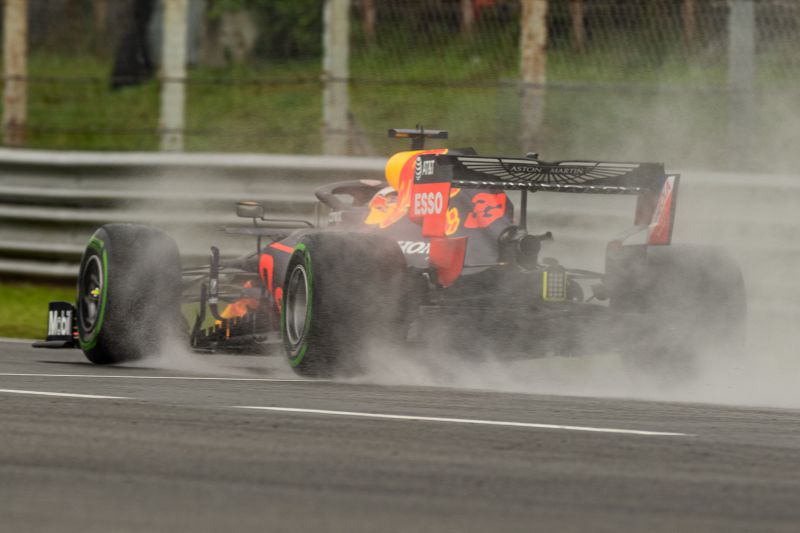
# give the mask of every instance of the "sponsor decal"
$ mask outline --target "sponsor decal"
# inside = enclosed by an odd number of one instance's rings
[[[420,181],[423,176],[434,176],[434,167],[435,161],[432,159],[423,161],[421,157],[417,157],[415,162],[414,179],[416,182]]]
[[[538,165],[514,165],[507,168],[512,177],[500,178],[506,180],[518,175],[527,175],[543,171],[542,167]],[[554,171],[552,168],[545,169],[552,175],[561,177],[576,176],[581,176],[586,173],[586,169],[581,167],[556,167]]]
[[[444,197],[441,191],[436,192],[422,192],[414,194],[414,213],[415,217],[422,217],[428,215],[438,215],[442,213],[444,208]]]
[[[636,163],[615,163],[601,162],[567,161],[556,163],[545,163],[527,160],[471,156],[463,156],[458,158],[459,162],[466,168],[484,174],[491,175],[493,179],[505,181],[526,181],[540,183],[567,184],[580,184],[599,179],[604,179],[620,177],[635,171],[640,165]]]
[[[408,255],[413,254],[421,254],[428,255],[430,248],[430,243],[421,241],[398,241],[398,245],[399,245],[403,253]]]
[[[485,228],[505,214],[507,197],[505,193],[478,193],[472,198],[473,210],[468,215],[464,225],[465,228]]]
[[[414,186],[412,197],[412,207],[409,216],[411,220],[422,223],[422,237],[441,237],[445,236],[450,189],[449,182],[420,184]]]
[[[63,309],[59,310],[49,310],[48,329],[48,337],[60,337],[71,336],[72,332],[72,311],[67,309]]]

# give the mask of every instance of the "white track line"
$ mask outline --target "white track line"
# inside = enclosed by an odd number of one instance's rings
[[[130,375],[77,374],[53,374],[31,373],[0,373],[0,377],[6,376],[11,377],[50,377],[73,378],[120,379],[139,379],[162,380],[179,380],[220,381],[244,381],[267,382],[322,382],[328,380],[310,379],[284,378],[248,378],[226,377],[177,376],[152,376]]]
[[[0,389],[0,393],[6,393],[28,395],[59,397],[84,398],[85,399],[115,399],[119,400],[124,399],[131,399],[126,397],[81,394],[35,391],[8,389]]]
[[[385,414],[357,412],[278,407],[248,406],[233,406],[239,409],[260,410],[282,412],[314,414],[396,420],[419,421],[454,423],[480,425],[513,427],[591,432],[652,436],[675,436],[688,437],[695,436],[691,434],[672,432],[663,432],[639,430],[548,424],[473,419],[451,418]]]

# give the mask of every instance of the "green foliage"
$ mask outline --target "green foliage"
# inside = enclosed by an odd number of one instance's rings
[[[29,59],[29,72],[33,80],[29,85],[27,146],[32,148],[81,149],[109,150],[122,148],[132,150],[154,150],[158,148],[158,137],[154,134],[158,126],[159,100],[159,84],[154,80],[138,86],[112,91],[109,84],[110,61],[88,55],[54,55],[32,54]],[[60,78],[54,81],[51,77]]]
[[[256,47],[257,54],[261,57],[273,59],[286,59],[321,55],[323,26],[322,16],[323,0],[215,0],[209,10],[209,17],[219,17],[225,12],[247,9],[255,13],[260,35]]]
[[[258,2],[258,0],[210,0],[208,6],[208,16],[211,18],[217,18],[226,12],[236,11],[250,7],[253,4]]]
[[[225,85],[194,83],[187,87],[187,149],[205,151],[241,151],[287,153],[318,153],[321,149],[321,140],[318,126],[322,112],[321,86],[316,82],[284,83],[280,80],[270,84],[270,76],[290,76],[299,80],[317,78],[320,66],[318,62],[297,62],[291,65],[273,64],[268,66],[247,68],[238,78],[239,84]],[[201,69],[191,74],[191,79],[196,80],[218,76],[222,79],[232,79],[237,67],[221,69]],[[260,82],[248,83],[255,78]]]
[[[200,68],[190,71],[187,98],[185,147],[191,151],[243,151],[285,153],[319,153],[321,144],[318,125],[322,111],[321,90],[318,81],[320,65],[316,60],[243,67],[239,65],[222,68]],[[26,146],[32,148],[97,150],[157,150],[159,146],[158,124],[159,102],[159,83],[155,81],[114,91],[108,87],[109,64],[91,56],[49,56],[35,55],[30,58],[30,74],[38,80],[30,83],[28,128]],[[206,83],[210,80],[224,80],[231,83]]]
[[[270,23],[262,25],[262,32],[257,45],[257,52],[266,57],[274,58],[315,57],[321,55],[322,49],[323,19],[322,21],[323,4],[322,0],[251,0],[258,3],[258,12],[263,20]]]
[[[25,283],[16,283],[0,282],[0,300],[3,304],[0,308],[0,337],[8,337],[38,339],[42,339],[46,336],[48,303],[57,300],[74,302],[76,289],[74,285],[62,284],[56,285]]]

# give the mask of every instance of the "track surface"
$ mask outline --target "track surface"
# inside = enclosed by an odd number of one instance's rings
[[[20,343],[0,342],[0,522],[4,531],[246,531],[680,531],[797,531],[800,527],[800,411],[485,392],[427,387],[394,387],[345,383],[292,381],[276,360],[214,357],[202,374],[143,367],[103,368],[87,365],[78,351],[36,351]],[[315,410],[320,412],[243,409],[236,406]],[[606,430],[644,430],[657,434],[638,434]],[[485,422],[517,422],[516,427]],[[35,395],[31,392],[88,396]]]

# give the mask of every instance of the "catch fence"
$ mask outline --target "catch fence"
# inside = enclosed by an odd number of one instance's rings
[[[179,133],[184,150],[310,154],[384,155],[398,148],[384,136],[388,127],[424,126],[451,130],[452,143],[488,152],[515,154],[534,149],[547,158],[648,159],[701,168],[789,172],[797,167],[800,115],[800,2],[785,0],[409,0],[119,0],[6,0],[6,12],[12,3],[28,3],[27,71],[22,78],[6,75],[6,83],[26,81],[28,108],[21,145],[33,148],[109,150],[159,150],[167,134]],[[177,29],[186,33],[186,75],[170,76],[161,64],[168,7],[182,4],[183,22]],[[185,90],[185,113],[177,127],[171,126],[162,109],[165,84]]]

